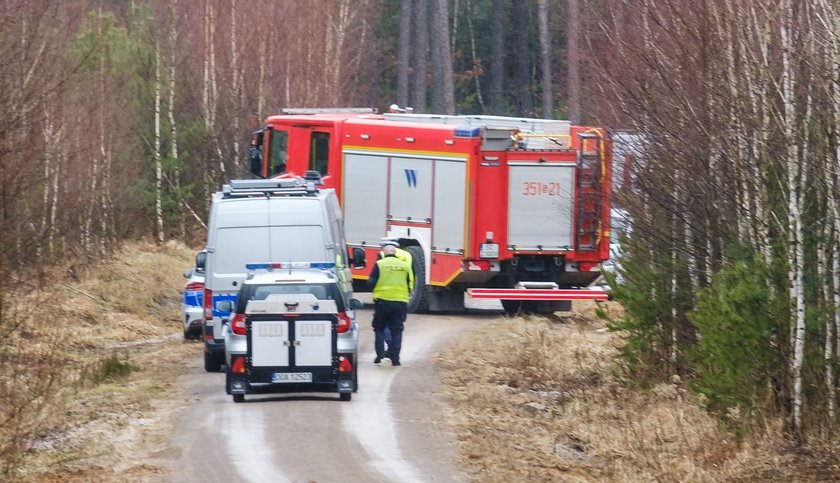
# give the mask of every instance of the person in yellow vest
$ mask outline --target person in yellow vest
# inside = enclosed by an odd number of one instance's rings
[[[386,327],[390,332],[391,338],[388,355],[391,360],[393,366],[400,366],[400,356],[404,324],[407,314],[407,306],[410,292],[413,288],[414,278],[410,265],[396,256],[396,246],[386,244],[383,248],[384,257],[376,262],[368,280],[368,285],[373,288],[374,312],[372,325],[375,335],[375,343],[376,357],[373,363],[378,364],[386,356],[385,347],[385,333]]]
[[[393,237],[385,237],[380,240],[380,246],[384,248],[384,247],[389,245],[395,247],[395,256],[408,264],[412,271],[413,276],[413,265],[411,253],[399,247],[399,242],[397,238]],[[384,353],[381,358],[386,358],[390,359],[390,354],[391,336],[390,331],[386,326],[384,333],[384,340],[385,344],[384,349]],[[380,251],[378,259],[384,258],[384,251]]]

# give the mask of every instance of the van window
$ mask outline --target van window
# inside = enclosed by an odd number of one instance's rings
[[[219,229],[217,238],[215,274],[245,274],[247,263],[258,263],[300,261],[328,261],[324,240],[324,231],[322,226],[233,227]]]
[[[328,132],[311,132],[309,163],[309,169],[318,171],[322,176],[326,176],[328,172],[329,143],[330,137]]]
[[[287,171],[286,164],[288,149],[288,131],[274,130],[270,132],[269,166],[268,175],[270,177],[278,175]]]
[[[216,251],[214,271],[217,274],[234,274],[246,272],[245,265],[249,263],[261,263],[270,262],[269,255],[269,235],[267,227],[233,227],[219,229],[216,244]]]

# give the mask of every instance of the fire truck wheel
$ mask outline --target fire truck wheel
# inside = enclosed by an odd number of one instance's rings
[[[506,314],[512,316],[518,314],[522,309],[522,302],[517,300],[502,300],[502,305],[504,310]]]
[[[412,265],[415,279],[414,286],[408,305],[408,313],[423,313],[428,311],[428,290],[425,281],[425,260],[422,248],[418,246],[409,246],[404,249],[412,255]]]

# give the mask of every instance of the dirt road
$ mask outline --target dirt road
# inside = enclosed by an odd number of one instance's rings
[[[165,481],[193,482],[218,481],[325,481],[394,482],[463,481],[455,462],[456,451],[450,427],[446,423],[445,409],[436,396],[439,385],[435,370],[434,357],[449,340],[499,314],[453,315],[410,315],[405,331],[401,367],[392,367],[387,360],[378,366],[373,364],[373,335],[370,327],[371,309],[364,309],[357,312],[360,329],[360,355],[359,390],[350,402],[340,402],[337,394],[275,395],[249,395],[244,403],[236,405],[224,391],[224,374],[205,374],[199,357],[189,363],[184,381],[193,404],[178,416],[174,446],[180,450],[174,457]]]

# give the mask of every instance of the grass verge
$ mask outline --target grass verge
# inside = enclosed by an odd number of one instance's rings
[[[186,360],[191,360],[200,349],[200,343],[183,341],[180,319],[180,292],[185,281],[180,272],[190,267],[195,251],[175,242],[161,246],[139,243],[127,245],[111,260],[82,273],[75,271],[35,290],[31,284],[3,297],[16,302],[15,323],[0,351],[4,363],[0,379],[5,424],[0,427],[0,447],[3,477],[19,481],[81,481],[108,480],[141,481],[156,475],[160,470],[145,463],[146,452],[154,451],[156,441],[165,441],[169,423],[168,416],[184,403],[168,396]]]
[[[739,442],[720,427],[677,377],[646,392],[621,381],[616,349],[621,336],[607,331],[594,315],[594,305],[576,303],[576,312],[551,320],[541,317],[499,319],[452,344],[438,359],[460,446],[463,466],[471,481],[769,481],[840,481],[840,459],[831,442],[814,442],[806,448],[796,448],[782,437],[781,424],[772,420]]]

